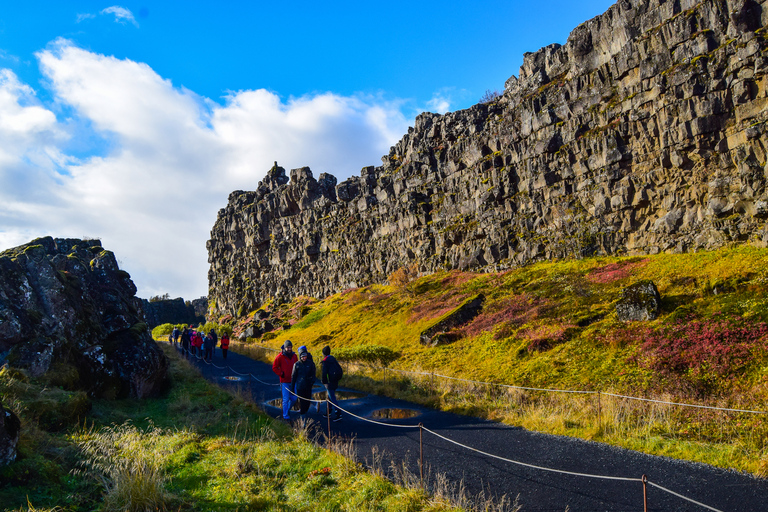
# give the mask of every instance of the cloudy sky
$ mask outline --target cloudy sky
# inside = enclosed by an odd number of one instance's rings
[[[165,293],[190,299],[208,294],[206,243],[217,214],[232,190],[253,190],[274,161],[287,169],[309,165],[315,175],[327,171],[342,180],[378,163],[421,111],[444,112],[465,108],[477,102],[486,90],[502,90],[505,79],[518,72],[523,53],[565,39],[576,25],[604,11],[613,2],[550,0],[546,6],[530,1],[391,1],[372,6],[357,2],[249,2],[172,1],[119,4],[53,1],[7,2],[0,11],[0,250],[22,244],[40,236],[100,238],[135,280],[142,298]]]

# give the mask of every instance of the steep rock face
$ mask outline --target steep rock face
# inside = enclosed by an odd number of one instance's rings
[[[308,168],[291,170],[290,180],[276,163],[255,191],[231,193],[227,207],[220,211],[208,243],[212,310],[220,314],[248,312],[270,299],[306,295],[321,297],[347,288],[386,281],[389,272],[415,261],[422,273],[452,268],[498,270],[540,259],[615,253],[637,254],[715,248],[734,241],[766,244],[768,207],[766,184],[768,97],[766,75],[768,56],[765,26],[768,21],[767,0],[621,0],[603,14],[575,28],[565,45],[554,44],[526,55],[518,77],[511,77],[500,100],[445,115],[424,113],[382,160],[383,166],[363,168],[361,175],[337,184],[335,177],[323,173],[316,180]]]
[[[80,386],[94,396],[128,396],[143,397],[159,393],[167,379],[168,360],[151,337],[144,321],[140,299],[135,297],[136,289],[128,273],[120,270],[113,253],[104,249],[99,240],[56,239],[46,237],[0,253],[0,360],[5,359],[14,366],[25,368],[34,376],[44,374],[55,364],[70,365],[76,369]]]

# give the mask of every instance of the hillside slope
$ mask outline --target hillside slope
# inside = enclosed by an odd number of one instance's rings
[[[317,355],[325,344],[351,365],[347,384],[424,402],[453,411],[482,415],[535,429],[589,438],[647,451],[763,473],[768,469],[768,453],[764,444],[768,428],[762,415],[696,409],[609,398],[607,393],[747,410],[765,410],[768,388],[768,250],[741,246],[692,254],[663,254],[639,257],[604,257],[539,263],[500,273],[447,272],[425,276],[397,287],[376,285],[344,291],[321,301],[303,297],[286,304],[268,304],[269,315],[285,327],[249,341],[248,347],[278,348],[286,338],[295,346],[306,345]],[[641,280],[653,280],[662,296],[659,318],[646,322],[620,322],[614,309],[624,287]],[[479,293],[487,298],[479,315],[447,331],[437,347],[420,343],[420,333]],[[430,377],[431,372],[458,378],[508,385],[582,391],[601,391],[604,395],[566,395],[495,387]],[[367,370],[352,363],[359,362],[380,366],[383,358],[392,370],[427,372],[427,377],[412,375],[395,379],[399,373]],[[259,319],[255,312],[234,325],[236,334]]]

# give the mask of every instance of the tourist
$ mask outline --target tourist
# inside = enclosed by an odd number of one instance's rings
[[[181,334],[181,339],[182,349],[184,353],[185,357],[187,357],[189,353],[190,349],[191,338],[189,330],[187,327],[184,327]]]
[[[296,399],[291,392],[291,384],[293,368],[298,359],[296,355],[292,350],[292,341],[286,340],[281,348],[281,352],[275,359],[272,367],[273,371],[279,378],[282,394],[282,416],[284,420],[290,420],[289,411]]]
[[[215,348],[218,342],[218,339],[216,331],[212,328],[211,328],[208,334],[208,335],[212,340],[213,344],[212,353],[215,354]]]
[[[225,332],[222,336],[220,342],[220,346],[222,350],[223,359],[225,360],[227,359],[227,355],[230,339],[229,340],[229,335]]]
[[[214,341],[212,337],[208,335],[206,335],[203,340],[203,347],[204,351],[203,358],[204,360],[209,362],[212,360],[213,354]]]
[[[179,337],[180,335],[180,331],[178,327],[179,326],[174,326],[172,333],[173,338],[173,342],[176,346],[178,343]]]
[[[326,416],[331,416],[335,405],[335,415],[333,415],[333,421],[341,421],[341,414],[337,404],[336,393],[339,381],[343,375],[343,371],[339,363],[331,353],[331,349],[328,345],[322,348],[323,359],[321,361],[321,382],[325,385],[327,393],[328,401]]]
[[[298,359],[293,368],[291,382],[291,387],[295,394],[299,396],[300,413],[303,417],[307,412],[311,404],[311,398],[313,385],[316,378],[316,367],[311,355],[305,346],[301,346],[298,351]]]

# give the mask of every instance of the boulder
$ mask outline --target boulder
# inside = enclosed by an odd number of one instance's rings
[[[652,320],[658,318],[661,300],[659,293],[654,283],[646,280],[638,282],[622,290],[621,294],[621,298],[616,305],[616,311],[618,319],[624,322]]]
[[[445,333],[460,325],[467,323],[478,315],[482,309],[485,299],[484,294],[478,294],[464,301],[461,305],[439,318],[429,327],[420,333],[420,341],[423,345],[434,346],[451,341],[453,339]]]
[[[8,464],[14,461],[16,457],[21,426],[19,418],[11,411],[4,408],[0,402],[0,467]]]
[[[33,378],[45,374],[55,361],[72,367],[76,373],[75,386],[86,391],[93,397],[144,397],[159,394],[167,382],[168,360],[150,335],[140,300],[135,296],[136,288],[128,273],[120,269],[113,253],[103,248],[99,240],[57,239],[46,237],[0,253],[0,353],[8,351],[7,361],[13,366],[26,369]]]

